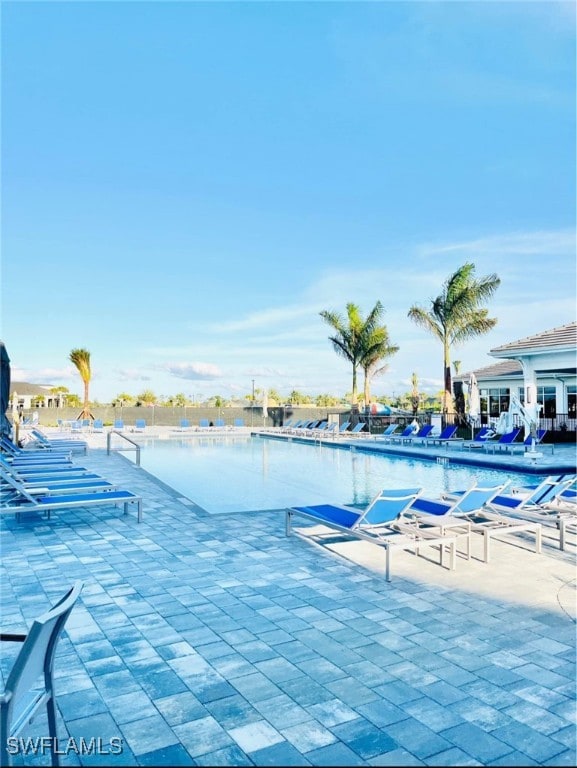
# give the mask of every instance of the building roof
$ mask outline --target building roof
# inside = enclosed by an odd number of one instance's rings
[[[508,377],[522,375],[522,366],[520,362],[516,360],[506,360],[452,377],[454,381],[468,381],[473,372],[478,381],[503,377]]]
[[[45,396],[50,394],[50,390],[53,385],[40,385],[23,382],[12,381],[10,387],[10,394],[15,392],[19,395],[24,396]]]
[[[577,322],[573,322],[568,324],[505,344],[490,350],[489,354],[494,355],[499,357],[505,354],[526,353],[534,350],[539,351],[546,351],[552,348],[575,348],[577,345]]]

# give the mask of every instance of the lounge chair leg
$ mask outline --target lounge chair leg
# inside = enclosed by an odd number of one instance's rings
[[[138,523],[142,523],[142,500],[137,501],[137,519]]]
[[[455,570],[456,568],[456,539],[449,544],[450,550],[450,564],[451,570]]]
[[[490,557],[490,530],[486,529],[483,531],[484,543],[484,562],[488,564]]]
[[[389,546],[385,546],[386,559],[385,568],[385,577],[387,582],[391,582],[390,575],[390,548]]]
[[[566,519],[559,519],[559,528],[560,546],[560,550],[563,551],[565,550],[565,546],[566,524]]]
[[[60,766],[59,751],[56,749],[57,745],[57,732],[56,709],[53,693],[46,703],[49,728],[49,732],[51,739],[51,746],[52,766]]]
[[[292,514],[288,511],[286,511],[285,522],[285,533],[286,537],[291,535]]]

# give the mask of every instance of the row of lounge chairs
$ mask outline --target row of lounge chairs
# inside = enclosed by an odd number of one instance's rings
[[[298,435],[308,437],[315,437],[321,439],[327,437],[336,437],[343,436],[348,438],[351,437],[361,436],[366,424],[360,422],[351,429],[351,422],[347,421],[340,425],[335,422],[328,422],[328,420],[310,420],[306,419],[298,420],[293,420],[289,419],[282,427],[274,427],[264,431],[275,432],[281,434]]]
[[[387,443],[397,443],[407,445],[440,445],[447,444],[451,442],[460,442],[460,439],[455,437],[457,430],[457,426],[448,426],[437,435],[433,435],[434,425],[424,425],[415,432],[415,425],[408,425],[398,434],[399,424],[393,424],[388,426],[383,433],[375,438],[378,440]]]
[[[543,447],[543,440],[548,430],[538,429],[535,436],[529,436],[522,442],[517,441],[521,430],[516,428],[501,436],[494,436],[489,427],[482,428],[474,438],[468,441],[456,436],[457,427],[453,425],[447,427],[438,435],[433,435],[433,425],[424,425],[415,434],[414,427],[410,425],[401,432],[397,432],[399,425],[391,425],[376,439],[388,443],[396,443],[408,445],[428,446],[426,445],[441,446],[456,445],[464,449],[508,453],[525,452],[535,446]],[[547,447],[554,449],[554,444],[548,444]]]
[[[465,556],[470,559],[470,538],[472,533],[480,533],[484,538],[483,555],[484,562],[490,562],[491,541],[499,536],[529,532],[535,535],[535,552],[541,552],[542,526],[559,531],[559,549],[565,549],[567,532],[577,530],[577,495],[574,476],[555,478],[550,476],[534,487],[517,489],[505,494],[506,483],[490,487],[481,487],[475,484],[466,490],[441,495],[437,498],[426,497],[421,488],[385,489],[376,496],[363,511],[353,507],[329,504],[288,508],[285,515],[286,535],[291,536],[294,517],[298,516],[321,526],[320,538],[333,535],[335,530],[350,537],[373,542],[385,549],[385,578],[390,581],[390,560],[393,549],[414,550],[417,554],[424,545],[439,548],[441,565],[445,548],[450,552],[450,569],[455,569],[458,540],[464,540],[466,544]]]
[[[19,448],[6,438],[2,438],[0,445],[2,451],[0,455],[0,510],[2,514],[15,513],[18,520],[24,512],[39,512],[49,518],[52,510],[64,510],[73,508],[123,504],[125,515],[131,506],[136,506],[138,523],[142,521],[142,498],[130,491],[120,488],[103,477],[73,463],[71,455],[75,447],[74,442],[58,439],[41,441],[42,448]]]

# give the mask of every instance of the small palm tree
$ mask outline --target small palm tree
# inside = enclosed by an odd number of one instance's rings
[[[411,376],[411,397],[410,395],[412,409],[414,418],[416,418],[418,412],[421,399],[418,386],[418,377],[416,372],[413,372]]]
[[[412,306],[407,314],[414,322],[427,330],[443,343],[444,367],[444,382],[443,411],[449,415],[453,415],[452,388],[450,354],[452,346],[461,343],[470,338],[486,333],[496,325],[497,320],[488,316],[488,310],[480,306],[493,295],[500,284],[500,280],[496,274],[491,274],[479,279],[475,279],[475,264],[466,263],[450,276],[444,284],[440,295],[431,301],[431,305],[429,310],[417,305]]]
[[[77,419],[94,419],[89,408],[89,388],[91,377],[90,352],[82,347],[71,351],[69,355],[69,360],[74,364],[78,371],[83,382],[84,388],[84,397],[82,410]]]

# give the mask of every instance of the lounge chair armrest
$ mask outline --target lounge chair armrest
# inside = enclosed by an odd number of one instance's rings
[[[0,641],[5,641],[24,642],[28,636],[25,634],[0,633]]]

